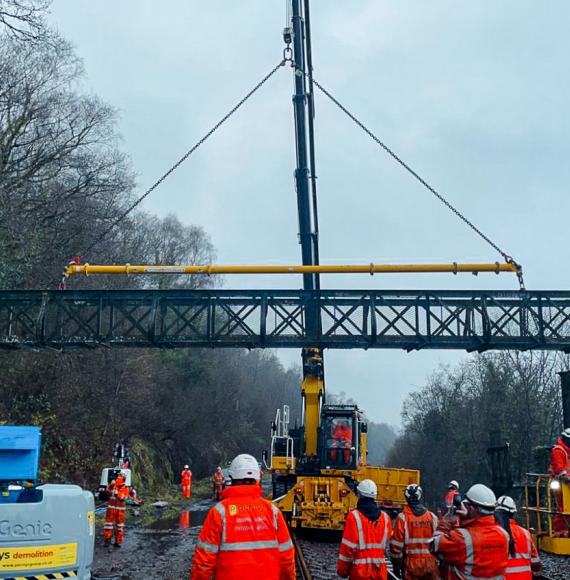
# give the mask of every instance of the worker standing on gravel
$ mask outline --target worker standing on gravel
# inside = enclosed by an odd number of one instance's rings
[[[376,504],[377,486],[372,480],[364,479],[357,487],[358,502],[355,510],[350,511],[347,517],[339,552],[337,567],[337,572],[340,577],[352,580],[369,579],[387,580],[386,550],[387,544],[392,532],[391,520],[386,513],[382,512]]]
[[[183,498],[186,499],[190,499],[191,495],[192,473],[188,465],[184,465],[184,469],[181,473],[181,483]]]
[[[492,490],[481,484],[475,484],[467,491],[463,503],[465,513],[461,513],[459,526],[444,532],[436,532],[434,539],[434,552],[441,561],[445,571],[444,579],[448,580],[485,579],[503,579],[507,567],[509,536],[496,522],[493,516],[496,504],[496,497]]]
[[[498,499],[495,514],[496,522],[508,533],[510,539],[509,544],[509,557],[505,576],[505,580],[532,580],[533,576],[538,574],[542,567],[537,550],[529,531],[525,529],[515,522],[513,518],[517,510],[514,500],[508,496],[502,496]]]
[[[564,515],[563,512],[570,510],[570,506],[564,506],[562,486],[570,486],[570,428],[566,428],[561,434],[556,443],[551,449],[549,472],[553,478],[557,485],[550,485],[556,500],[557,511],[563,513],[558,513],[554,516],[553,529],[556,536],[568,537],[570,518]]]
[[[129,490],[125,483],[124,477],[121,473],[115,480],[111,481],[107,488],[107,492],[109,499],[105,517],[103,534],[104,538],[104,545],[108,547],[115,534],[114,547],[120,548],[124,538],[124,531],[126,516],[126,501],[129,496]]]
[[[269,501],[262,498],[262,490],[258,483],[260,479],[260,469],[257,461],[252,455],[240,454],[231,462],[228,472],[231,479],[231,485],[222,491],[222,500],[209,511],[199,536],[195,552],[191,576],[193,580],[296,580],[294,549],[286,523],[280,510]]]
[[[423,504],[423,492],[421,487],[415,484],[411,484],[406,487],[404,494],[408,505],[404,509],[396,518],[393,534],[390,544],[390,550],[394,571],[405,580],[440,580],[439,569],[437,560],[431,551],[431,546],[435,532],[438,526],[438,520],[435,514],[426,509]]]
[[[218,466],[216,471],[212,477],[213,491],[213,496],[215,501],[220,501],[221,499],[224,483],[225,478],[222,472],[221,467]]]

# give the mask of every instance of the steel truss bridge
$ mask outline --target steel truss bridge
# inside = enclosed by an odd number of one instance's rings
[[[44,348],[67,349],[101,346],[116,347],[205,347],[288,348],[316,347],[341,349],[362,348],[419,350],[424,349],[458,349],[470,351],[483,351],[491,349],[543,349],[570,352],[570,291],[454,291],[318,290],[68,290],[64,291],[0,291],[0,347],[9,349],[26,348]],[[321,317],[320,329],[308,329],[306,322],[315,312]]]

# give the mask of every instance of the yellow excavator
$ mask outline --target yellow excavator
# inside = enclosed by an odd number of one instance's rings
[[[390,512],[400,510],[405,503],[404,488],[411,483],[419,483],[420,475],[418,470],[380,467],[367,465],[367,424],[363,414],[356,405],[340,404],[324,404],[323,360],[319,349],[306,349],[303,353],[303,367],[304,377],[301,388],[303,397],[303,425],[299,428],[289,429],[289,408],[278,409],[272,429],[270,457],[264,457],[272,474],[273,502],[279,507],[294,528],[342,530],[348,510],[357,504],[356,487],[362,479],[371,479],[377,484],[378,492],[377,501],[382,508]]]

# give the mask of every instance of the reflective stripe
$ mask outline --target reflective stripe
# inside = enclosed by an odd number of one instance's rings
[[[403,554],[401,553],[391,553],[390,556],[392,560],[398,560],[403,558]]]
[[[429,549],[411,549],[406,551],[406,554],[425,554],[429,555],[430,553]]]
[[[364,549],[364,536],[363,532],[362,523],[358,510],[355,510],[351,513],[353,513],[356,521],[359,539],[359,549]]]
[[[358,544],[350,541],[344,538],[343,538],[341,543],[346,545],[351,548],[355,548],[359,545]]]
[[[384,548],[384,544],[380,543],[368,543],[364,545],[365,550],[366,549],[382,549]]]
[[[225,551],[259,550],[266,549],[278,549],[280,544],[275,540],[269,540],[267,541],[236,542],[222,544],[220,547],[220,552]]]
[[[219,551],[219,547],[213,544],[212,544],[205,542],[199,540],[197,543],[197,547],[209,552],[216,553],[220,552]]]
[[[225,508],[222,503],[217,503],[213,508],[217,510],[220,515],[222,522],[222,535],[221,542],[223,545],[226,541],[226,513]]]
[[[436,551],[436,553],[439,549],[439,544],[443,535],[444,534],[440,532],[436,532],[434,535],[433,541],[434,551]]]
[[[531,559],[531,563],[535,564],[536,563],[540,563],[540,558],[538,557],[532,557]]]
[[[471,576],[473,567],[474,559],[474,552],[472,539],[470,533],[464,528],[456,528],[462,535],[465,541],[466,553],[465,569],[464,570],[466,576]]]
[[[367,557],[369,558],[363,558],[355,559],[352,563],[356,565],[363,564],[381,564],[386,562],[385,558],[381,558]]]
[[[510,574],[526,572],[531,572],[531,566],[529,565],[520,565],[522,566],[518,566],[508,567],[505,572]]]
[[[293,548],[292,540],[289,540],[289,541],[282,543],[278,545],[278,548],[280,552],[284,552],[288,550]]]
[[[403,547],[405,543],[392,539],[390,543],[395,546],[398,547]]]
[[[381,543],[382,547],[380,548],[385,549],[388,538],[388,517],[386,513],[382,512],[381,513],[382,517],[384,526],[384,534]]]
[[[411,538],[406,542],[409,544],[413,544],[428,543],[432,541],[432,538]]]
[[[278,528],[278,515],[279,511],[277,507],[276,506],[272,504],[271,507],[272,507],[273,515],[274,528],[277,532]]]
[[[338,559],[338,560],[346,562],[352,562],[352,560],[350,557],[339,554]]]

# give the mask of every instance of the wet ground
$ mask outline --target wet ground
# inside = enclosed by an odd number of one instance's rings
[[[196,541],[201,527],[208,511],[213,504],[211,500],[201,500],[188,505],[189,509],[183,509],[176,513],[171,510],[153,510],[151,521],[144,523],[140,519],[130,513],[127,521],[125,538],[121,548],[104,547],[102,541],[102,529],[98,527],[93,571],[95,580],[188,580]]]

